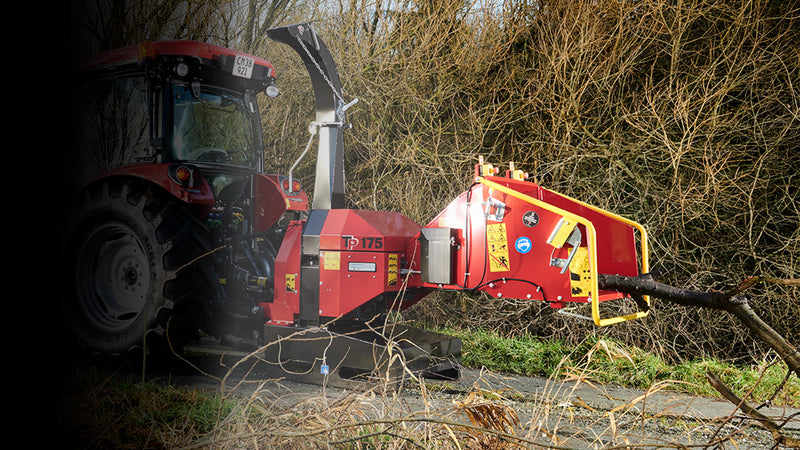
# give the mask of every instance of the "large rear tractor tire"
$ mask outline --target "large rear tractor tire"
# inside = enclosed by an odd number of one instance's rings
[[[81,350],[102,359],[136,364],[146,357],[156,361],[180,351],[186,343],[198,335],[200,303],[209,293],[207,279],[203,270],[203,256],[207,251],[205,227],[189,213],[188,208],[158,188],[142,181],[128,179],[106,180],[89,190],[82,197],[70,226],[68,236],[66,297],[63,303],[67,330]]]

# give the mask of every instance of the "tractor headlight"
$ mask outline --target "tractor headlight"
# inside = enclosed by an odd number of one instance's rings
[[[189,69],[188,65],[182,62],[178,63],[175,67],[175,71],[177,75],[181,77],[185,77],[189,73]]]

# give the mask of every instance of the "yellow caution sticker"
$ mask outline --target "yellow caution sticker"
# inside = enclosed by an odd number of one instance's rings
[[[340,270],[340,253],[338,252],[329,251],[323,253],[323,262],[324,260],[323,266],[325,270]]]
[[[508,247],[508,242],[505,223],[491,224],[487,225],[487,244],[488,250],[490,271],[494,272],[511,271],[510,265]]]
[[[387,273],[387,286],[396,286],[398,278],[398,254],[388,254]]]
[[[579,247],[569,266],[571,291],[574,297],[586,297],[591,294],[592,282],[588,254],[588,249],[585,247]]]
[[[297,292],[296,287],[296,274],[286,274],[285,277],[285,287],[287,292]]]

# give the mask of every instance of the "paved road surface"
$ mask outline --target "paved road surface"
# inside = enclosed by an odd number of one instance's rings
[[[775,443],[772,436],[743,415],[733,404],[720,399],[683,395],[662,386],[655,386],[648,391],[574,381],[555,381],[544,378],[506,375],[466,368],[458,381],[433,381],[425,384],[425,396],[417,383],[411,382],[396,395],[377,389],[346,390],[279,380],[245,383],[235,377],[229,378],[227,388],[223,390],[218,379],[193,372],[169,375],[170,382],[218,392],[228,395],[257,396],[276,408],[296,408],[308,403],[319,407],[320,403],[340,404],[345,398],[377,418],[392,418],[423,414],[469,423],[467,416],[458,405],[467,401],[472,391],[495,392],[501,397],[492,401],[504,405],[519,418],[519,426],[515,434],[566,448],[607,448],[620,445],[667,447],[706,443],[715,437],[731,436],[735,439],[718,448],[756,449],[769,448]],[[800,438],[800,410],[792,408],[770,407],[759,410],[784,426],[785,433],[795,438]]]

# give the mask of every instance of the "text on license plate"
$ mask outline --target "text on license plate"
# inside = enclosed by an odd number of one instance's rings
[[[236,55],[233,67],[232,73],[233,75],[245,78],[251,78],[254,65],[254,59],[246,56],[240,55]]]

